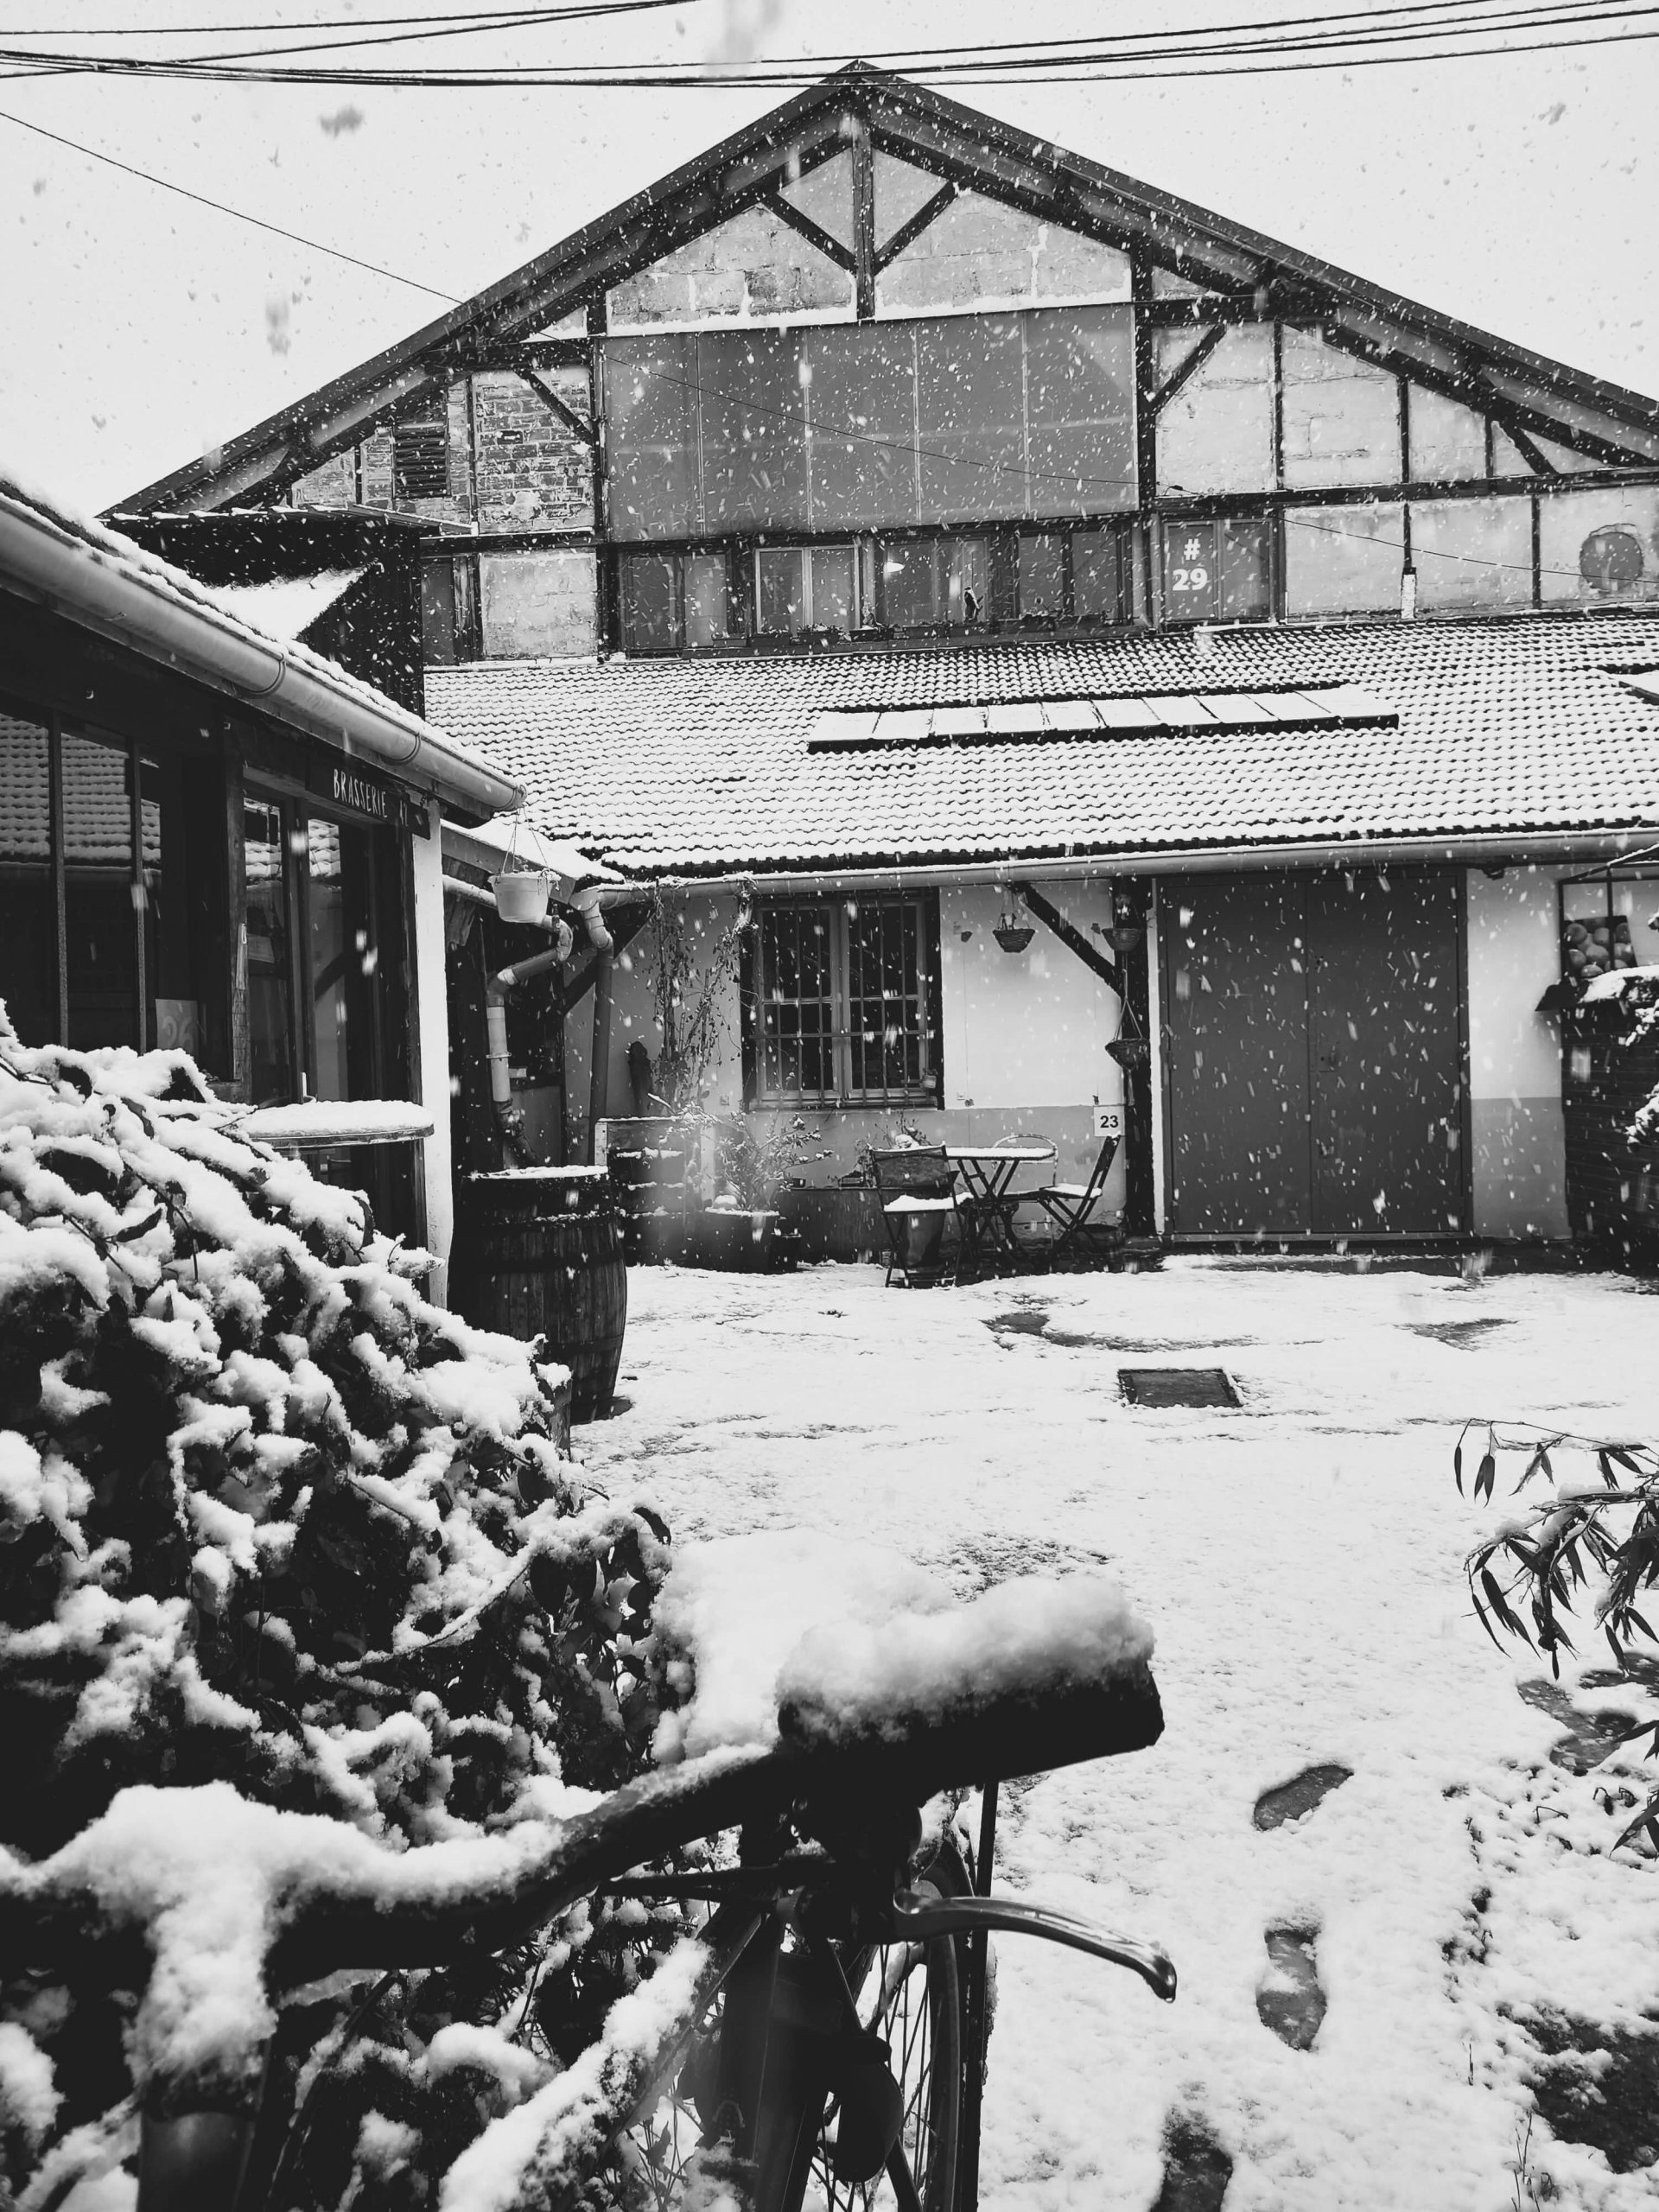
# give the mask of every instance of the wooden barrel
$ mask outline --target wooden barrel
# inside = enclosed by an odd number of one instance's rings
[[[604,1171],[546,1168],[467,1175],[458,1180],[457,1225],[450,1268],[450,1303],[470,1324],[525,1339],[545,1335],[550,1355],[572,1370],[571,1416],[579,1422],[609,1413],[622,1349],[626,1313],[626,1275],[617,1213]]]

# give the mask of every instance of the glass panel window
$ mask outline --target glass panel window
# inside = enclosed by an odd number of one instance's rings
[[[1083,621],[1115,623],[1128,619],[1124,595],[1124,541],[1116,531],[1077,531],[1071,537],[1073,601],[1076,616]]]
[[[808,548],[762,548],[756,554],[756,628],[761,635],[794,635],[807,632],[836,632],[845,636],[856,627],[854,548],[829,546]]]
[[[650,653],[678,650],[683,640],[678,556],[640,554],[624,556],[620,563],[620,621],[622,646],[626,652]]]
[[[1028,499],[1025,512],[1034,514],[1086,513],[1131,509],[1136,503],[1134,344],[1131,311],[1124,306],[1042,310],[1026,316]]]
[[[132,867],[129,755],[125,751],[66,733],[63,741],[65,809],[67,951],[69,1044],[78,1049],[138,1043],[139,943],[135,914],[146,895],[147,878],[136,879]],[[159,823],[154,805],[143,810],[144,861],[152,866],[159,861]]]
[[[834,1017],[831,949],[832,909],[826,906],[763,908],[758,919],[758,1022],[760,1088],[766,1096],[823,1099],[836,1095]]]
[[[857,626],[854,553],[851,545],[836,547],[814,547],[810,555],[809,569],[811,594],[810,627],[819,631],[835,630],[847,636]]]
[[[1023,424],[1022,333],[1020,317],[979,315],[922,322],[917,331],[917,412],[921,518],[947,520],[968,516],[1015,517],[1027,512]]]
[[[916,326],[908,322],[893,325],[865,324],[815,328],[810,334],[811,509],[813,528],[830,531],[914,520],[916,514]]]
[[[805,554],[798,548],[766,548],[757,553],[757,630],[763,635],[792,635],[807,627]]]
[[[50,865],[50,804],[48,730],[42,726],[0,713],[0,790],[6,797],[0,812],[0,941],[5,947],[0,983],[6,1012],[23,1044],[37,1046],[55,1040],[57,1023],[56,925]]]
[[[849,1094],[864,1098],[910,1095],[920,1085],[926,1070],[925,978],[921,955],[919,900],[872,899],[849,903],[847,909]]]
[[[696,338],[691,336],[666,334],[608,340],[604,350],[604,406],[606,414],[608,518],[614,535],[626,538],[687,536],[701,527],[697,467]]]
[[[292,908],[287,826],[279,803],[251,798],[245,804],[244,827],[246,881],[247,990],[251,1057],[251,1099],[254,1104],[284,1103],[297,1096],[293,1033]]]
[[[1222,621],[1265,618],[1272,610],[1272,574],[1269,526],[1264,518],[1194,518],[1166,524],[1164,533],[1164,575],[1166,615],[1171,621]]]
[[[757,1090],[761,1099],[873,1103],[934,1096],[938,1085],[929,1001],[938,957],[936,910],[919,895],[761,907],[756,925]]]
[[[1067,612],[1066,540],[1058,532],[1033,536],[1021,536],[1019,541],[1018,571],[1019,610],[1021,619],[1063,619]]]
[[[891,541],[882,546],[883,607],[885,622],[898,630],[950,627],[977,628],[988,618],[991,554],[988,539],[979,537]]]
[[[685,643],[693,649],[705,647],[732,636],[730,594],[727,556],[723,554],[685,556],[683,567],[683,594]]]
[[[697,385],[701,412],[700,456],[703,531],[710,535],[740,526],[803,527],[808,523],[806,373],[802,333],[752,330],[745,332],[706,332],[697,340]]]

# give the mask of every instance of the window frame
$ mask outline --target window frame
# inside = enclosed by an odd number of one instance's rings
[[[745,1104],[751,1109],[855,1111],[943,1104],[944,1091],[939,907],[938,890],[832,893],[816,898],[759,899],[742,939],[740,986]],[[852,925],[856,912],[866,906],[914,916],[919,1079],[915,1084],[853,1085]],[[829,986],[823,999],[830,1009],[830,1047],[833,1086],[817,1090],[787,1089],[769,1082],[768,1048],[764,1011],[767,997],[766,925],[772,916],[809,916],[816,912],[825,917],[829,940]],[[805,1004],[804,998],[781,1003]]]

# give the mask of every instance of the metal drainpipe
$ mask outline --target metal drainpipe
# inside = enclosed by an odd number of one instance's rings
[[[595,968],[589,1116],[587,1155],[588,1166],[596,1164],[597,1124],[606,1116],[610,1046],[613,955],[607,938],[606,948],[599,951]]]
[[[486,1052],[493,1103],[499,1117],[511,1107],[511,1085],[505,1014],[506,995],[518,985],[568,958],[571,949],[571,935],[567,924],[557,924],[557,941],[553,947],[490,975],[486,990]]]

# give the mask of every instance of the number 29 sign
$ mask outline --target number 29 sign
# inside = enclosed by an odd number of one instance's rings
[[[1164,536],[1164,581],[1167,616],[1173,620],[1215,620],[1219,611],[1218,549],[1217,526],[1212,521],[1166,525]]]

